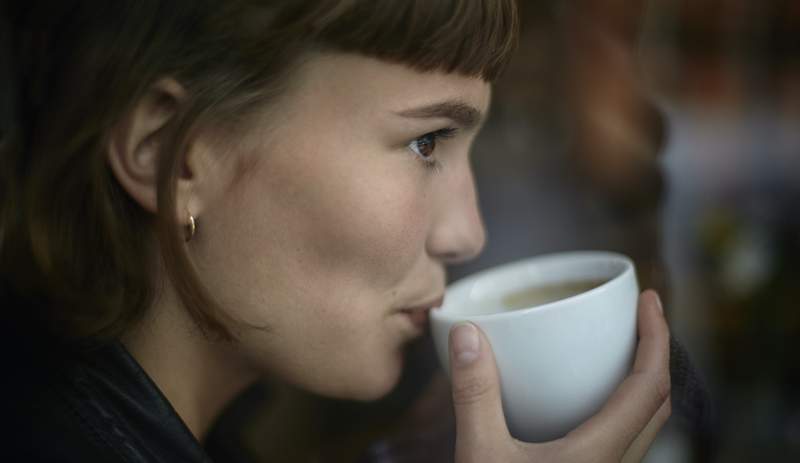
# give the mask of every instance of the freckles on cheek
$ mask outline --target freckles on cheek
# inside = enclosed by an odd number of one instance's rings
[[[410,194],[401,198],[401,194],[371,195],[372,200],[353,207],[340,208],[338,215],[339,225],[331,229],[331,258],[336,262],[343,263],[347,262],[369,270],[368,276],[374,280],[392,280],[387,283],[393,283],[404,276],[405,270],[414,264],[424,249],[426,214],[420,202]],[[369,198],[370,194],[363,197]]]
[[[364,225],[364,241],[370,243],[369,247],[365,249],[366,257],[371,259],[373,264],[384,272],[384,275],[402,278],[408,268],[412,267],[424,250],[425,240],[425,223],[424,210],[419,207],[412,201],[402,202],[387,203],[383,208],[386,216],[367,218]]]

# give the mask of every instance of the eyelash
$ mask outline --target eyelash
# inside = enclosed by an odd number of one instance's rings
[[[413,140],[408,144],[408,148],[414,153],[415,157],[421,161],[425,167],[433,171],[438,171],[441,167],[441,163],[435,156],[436,144],[437,140],[451,138],[456,135],[457,129],[450,127],[427,133]],[[420,142],[429,144],[432,146],[430,154],[427,158],[419,151]],[[414,148],[415,145],[417,149]]]

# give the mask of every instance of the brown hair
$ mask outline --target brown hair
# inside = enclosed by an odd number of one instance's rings
[[[493,81],[505,66],[515,46],[517,27],[515,0],[315,0],[303,1],[213,0],[41,1],[18,2],[6,12],[13,26],[12,49],[17,86],[13,125],[0,144],[0,186],[3,196],[0,212],[0,272],[16,293],[47,309],[45,319],[56,324],[58,334],[81,337],[115,337],[138,319],[152,302],[152,263],[145,260],[159,245],[165,267],[183,302],[201,328],[231,340],[225,316],[202,287],[187,254],[173,213],[175,180],[182,156],[193,133],[212,124],[235,128],[246,114],[278,94],[292,67],[305,52],[330,50],[356,53],[405,64],[417,70],[454,72]],[[169,142],[163,148],[158,177],[158,217],[151,217],[123,191],[106,165],[104,155],[110,131],[158,78],[171,75],[187,88],[189,96],[169,130]]]

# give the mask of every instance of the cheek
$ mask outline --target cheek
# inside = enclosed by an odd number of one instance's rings
[[[426,184],[420,174],[419,167],[408,162],[388,162],[373,153],[378,162],[348,161],[347,156],[335,157],[320,152],[307,163],[293,163],[278,170],[283,173],[272,181],[263,183],[263,189],[256,196],[278,200],[267,199],[270,219],[280,220],[278,233],[286,234],[285,240],[293,242],[303,258],[302,264],[307,271],[330,276],[336,274],[351,280],[366,280],[380,287],[395,284],[424,252],[427,226],[429,219]]]
[[[210,276],[209,289],[237,319],[270,329],[266,332],[247,330],[242,349],[255,364],[306,388],[329,395],[369,399],[387,393],[400,375],[402,339],[387,320],[393,290],[403,291],[402,283],[424,256],[426,231],[429,218],[427,197],[418,166],[411,164],[404,170],[339,163],[325,163],[318,158],[316,163],[263,161],[211,209],[207,238],[198,241],[204,266],[202,273]]]
[[[416,262],[424,250],[425,232],[428,219],[423,196],[403,181],[364,181],[350,188],[341,188],[338,194],[333,192],[325,197],[336,198],[334,202],[327,204],[320,203],[316,216],[320,218],[320,224],[309,223],[310,242],[316,244],[317,254],[323,257],[323,267],[328,268],[339,266],[350,261],[354,270],[367,271],[371,279],[379,280],[386,279],[383,283],[390,284]]]
[[[296,317],[322,317],[331,329],[352,330],[375,321],[379,306],[393,303],[387,297],[400,286],[424,256],[426,231],[429,218],[427,196],[417,165],[405,165],[406,171],[378,166],[364,169],[363,162],[344,166],[343,162],[323,163],[321,154],[314,163],[262,160],[201,217],[201,236],[194,245],[199,265],[212,294],[238,318],[257,324],[269,324]],[[305,307],[293,314],[283,308],[296,306]]]

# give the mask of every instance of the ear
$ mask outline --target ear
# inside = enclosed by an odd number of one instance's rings
[[[146,210],[154,214],[158,212],[157,185],[159,154],[164,143],[165,129],[176,116],[181,105],[186,103],[186,90],[174,79],[162,79],[155,83],[112,132],[107,155],[108,164],[119,183],[130,196]],[[208,201],[221,191],[223,177],[219,160],[214,154],[211,145],[200,138],[189,141],[189,146],[181,161],[176,187],[175,210],[177,223],[188,224],[190,215],[197,217],[202,213]]]
[[[112,172],[121,186],[138,204],[151,213],[157,213],[157,179],[160,149],[164,142],[164,129],[175,117],[181,104],[185,101],[186,92],[179,83],[171,79],[162,79],[154,84],[112,131],[107,152],[107,161]]]

